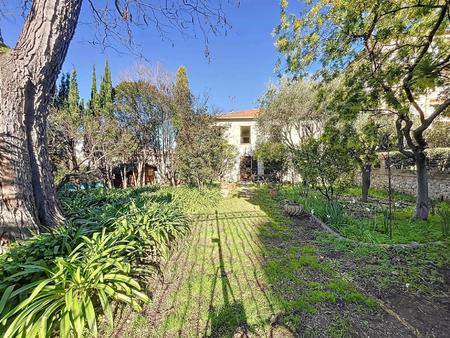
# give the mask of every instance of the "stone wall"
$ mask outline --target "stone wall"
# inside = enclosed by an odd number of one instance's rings
[[[450,200],[450,173],[429,172],[429,197],[433,199],[442,199]],[[392,177],[391,175],[393,189],[397,191],[414,195],[416,194],[417,185],[415,171],[392,169]],[[388,171],[381,169],[374,169],[372,172],[371,186],[375,188],[387,189],[388,185]]]

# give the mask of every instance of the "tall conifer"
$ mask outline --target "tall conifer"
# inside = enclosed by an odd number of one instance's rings
[[[96,71],[95,64],[93,64],[92,72],[91,89],[90,98],[88,102],[88,108],[91,115],[97,115],[98,113],[98,96],[96,80]]]
[[[180,66],[177,71],[176,77],[176,81],[174,91],[174,98],[176,107],[176,111],[174,115],[173,122],[175,127],[179,130],[183,129],[183,125],[189,124],[191,119],[192,111],[192,96],[189,87],[189,82],[186,69],[184,66]]]
[[[79,119],[81,114],[79,90],[78,88],[77,77],[76,69],[74,67],[73,69],[70,78],[70,82],[68,90],[67,102],[67,106],[68,112],[69,117],[75,121]]]
[[[102,112],[105,116],[109,116],[112,114],[113,106],[113,89],[112,85],[111,74],[108,61],[106,61],[105,65],[104,72],[100,86],[99,99],[100,108]]]

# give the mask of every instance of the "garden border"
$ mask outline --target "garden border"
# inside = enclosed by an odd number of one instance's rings
[[[431,245],[436,245],[443,244],[443,241],[438,241],[423,243],[416,242],[387,244],[388,243],[372,243],[355,240],[346,237],[330,226],[325,223],[317,217],[310,213],[305,211],[303,205],[297,204],[303,208],[303,215],[307,215],[313,220],[324,230],[343,240],[356,244],[360,244],[365,245],[381,247],[386,249],[403,250],[413,250]],[[290,216],[290,217],[298,219],[300,215]]]

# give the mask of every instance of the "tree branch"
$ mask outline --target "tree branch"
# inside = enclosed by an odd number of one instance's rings
[[[449,6],[449,0],[447,0],[445,4],[442,8],[439,16],[433,27],[430,32],[422,48],[417,57],[411,65],[407,67],[408,72],[403,82],[404,85],[409,83],[413,77],[415,69],[427,52],[433,41],[434,37],[436,34],[444,19]]]
[[[412,151],[408,151],[405,149],[404,142],[404,136],[402,130],[402,119],[399,117],[398,117],[395,124],[396,128],[397,136],[397,142],[399,147],[399,151],[406,156],[412,158],[414,157],[414,155]]]
[[[437,5],[425,4],[421,4],[419,0],[419,3],[415,5],[406,6],[397,8],[394,9],[383,13],[380,17],[380,18],[390,14],[393,14],[403,10],[405,10],[417,8],[425,8],[432,9],[441,8],[444,6],[442,5]]]
[[[421,133],[426,130],[437,117],[447,109],[450,105],[450,98],[447,98],[447,99],[438,106],[437,106],[432,114],[426,119],[424,121],[421,126],[420,126],[413,132],[416,134]]]
[[[408,100],[416,110],[418,112],[420,119],[421,123],[424,123],[425,119],[424,111],[422,109],[418,104],[414,98],[409,84],[404,82],[403,84],[403,88],[406,94]]]

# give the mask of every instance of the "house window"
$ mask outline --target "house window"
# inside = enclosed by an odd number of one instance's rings
[[[251,131],[250,126],[241,126],[240,129],[241,140],[241,144],[251,144],[250,129]]]

